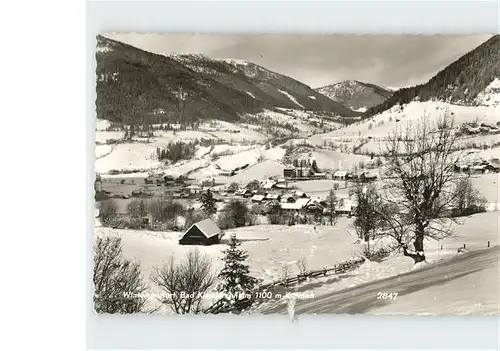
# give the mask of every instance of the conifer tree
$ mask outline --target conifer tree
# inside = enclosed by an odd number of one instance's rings
[[[251,295],[252,292],[257,283],[257,279],[249,275],[249,267],[244,263],[248,256],[247,251],[238,248],[241,244],[237,239],[235,234],[233,233],[230,237],[227,249],[222,251],[223,255],[224,267],[219,274],[218,278],[220,282],[215,290],[223,295],[222,300],[225,307],[231,310],[240,310],[243,306],[239,305],[239,302],[245,299],[246,296]]]
[[[217,211],[215,204],[215,200],[211,191],[208,189],[206,193],[202,194],[201,199],[202,205],[201,207],[205,214],[209,216],[213,215],[218,212]]]

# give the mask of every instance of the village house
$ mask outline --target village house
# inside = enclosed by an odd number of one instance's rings
[[[202,188],[198,185],[197,184],[193,184],[183,188],[186,190],[191,194],[193,195],[198,194],[201,192],[202,192]]]
[[[357,200],[352,198],[340,198],[338,202],[336,207],[335,212],[340,215],[346,215],[350,216],[353,215],[357,205]]]
[[[209,245],[218,244],[223,235],[222,230],[210,219],[205,219],[205,220],[195,223],[185,231],[179,239],[179,244],[184,245]]]

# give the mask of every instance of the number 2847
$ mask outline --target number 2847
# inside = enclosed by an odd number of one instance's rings
[[[391,293],[383,293],[379,292],[378,294],[377,292],[377,299],[386,300],[393,300],[397,298],[398,294],[397,292]]]

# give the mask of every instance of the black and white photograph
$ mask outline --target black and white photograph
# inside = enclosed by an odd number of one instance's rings
[[[264,314],[284,314],[292,319],[303,314],[436,315],[499,315],[500,131],[500,35],[427,35],[169,34],[105,33],[96,37],[95,164],[94,194],[95,206],[92,261],[93,309],[97,314]]]

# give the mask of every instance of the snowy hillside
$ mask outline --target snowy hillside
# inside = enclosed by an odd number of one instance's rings
[[[311,142],[320,143],[322,140],[332,138],[343,138],[347,137],[356,138],[371,136],[373,138],[383,138],[387,136],[400,124],[405,125],[409,122],[415,123],[424,116],[428,116],[430,120],[436,119],[443,116],[446,113],[451,113],[457,126],[463,123],[476,121],[495,124],[500,118],[500,108],[498,105],[492,106],[469,106],[455,105],[440,101],[413,101],[404,105],[397,105],[387,110],[372,117],[350,125],[344,128],[328,133],[314,136],[310,138]]]
[[[434,100],[447,101],[454,104],[473,106],[477,104],[477,100],[480,94],[484,92],[496,79],[500,78],[500,35],[495,35],[471,51],[462,56],[439,72],[426,83],[410,87],[400,89],[392,94],[392,96],[382,103],[369,109],[364,116],[371,116],[387,110],[394,106],[406,104],[416,99],[420,101]]]
[[[496,77],[488,86],[483,92],[479,93],[476,99],[476,103],[483,106],[487,106],[496,107],[500,105],[500,78]]]

